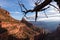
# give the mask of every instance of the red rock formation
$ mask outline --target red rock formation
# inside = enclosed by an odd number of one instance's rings
[[[16,40],[34,40],[36,35],[36,38],[38,37],[38,39],[42,32],[42,30],[36,27],[32,24],[25,20],[24,18],[20,21],[13,18],[10,16],[10,13],[8,11],[5,10],[4,9],[0,8],[0,14],[1,16],[0,16],[0,26],[1,26],[1,28],[5,28],[7,30],[5,33],[4,32],[2,34],[0,34],[1,40],[3,40],[3,39],[5,40],[12,40],[12,39],[15,40],[16,39]],[[6,39],[4,39],[4,36]],[[37,38],[36,40],[38,40]],[[3,35],[5,35],[3,36]],[[7,36],[6,35],[7,35]],[[10,39],[11,38],[11,39]],[[13,39],[14,38],[14,39]]]

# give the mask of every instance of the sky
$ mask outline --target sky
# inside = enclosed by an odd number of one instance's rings
[[[11,16],[16,19],[19,20],[21,20],[24,15],[23,16],[23,12],[21,12],[21,9],[19,5],[18,6],[18,1],[16,0],[0,0],[0,4],[1,8],[3,8],[8,11],[10,12],[10,16]],[[45,9],[45,13],[46,13],[48,17],[47,19],[44,13],[44,11],[40,11],[38,14],[38,20],[36,21],[49,20],[53,20],[53,21],[57,19],[60,20],[60,14],[58,10],[57,9],[49,5],[47,6],[50,6],[46,11]],[[21,0],[20,4],[21,3],[23,3],[27,9],[33,9],[35,7],[34,2],[33,0]],[[25,20],[34,21],[35,16],[35,12],[31,13],[27,13],[27,17],[30,17],[27,19]],[[58,8],[57,4],[55,3],[57,2],[52,2],[50,3],[54,5]],[[24,10],[24,9],[23,8],[23,10]]]

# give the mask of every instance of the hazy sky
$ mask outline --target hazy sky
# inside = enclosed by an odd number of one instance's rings
[[[0,0],[0,6],[5,9],[9,11],[11,16],[16,19],[20,20],[23,16],[23,13],[22,13],[18,4],[17,0]],[[58,10],[51,6],[50,5],[50,8],[46,9],[48,10],[45,10],[48,17],[47,19],[45,15],[44,16],[44,11],[38,13],[38,21],[43,20],[55,19],[53,20],[58,19],[60,19],[60,15]],[[27,9],[33,9],[34,7],[34,1],[32,0],[21,0],[24,5],[25,5]],[[26,19],[28,20],[32,20],[33,19],[34,21],[35,13],[29,13],[27,14],[30,19]],[[57,7],[56,3],[54,2],[50,3],[54,5]]]

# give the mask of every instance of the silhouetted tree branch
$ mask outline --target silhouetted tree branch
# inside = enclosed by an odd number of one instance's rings
[[[39,11],[43,11],[47,9],[48,8],[50,7],[44,8],[44,7],[48,5],[48,4],[52,6],[57,9],[58,9],[58,8],[51,4],[49,4],[53,1],[51,0],[44,0],[44,2],[43,2],[40,4],[39,5],[40,1],[39,0],[35,2],[35,6],[36,5],[33,9],[27,10],[27,9],[24,5],[24,4],[21,5],[22,4],[18,4],[20,5],[25,9],[25,11],[21,11],[25,13],[25,15],[29,12],[36,12],[35,19],[36,22],[38,16],[37,15]],[[54,0],[57,4],[60,9],[60,0]],[[46,15],[46,14],[45,13],[45,15]]]

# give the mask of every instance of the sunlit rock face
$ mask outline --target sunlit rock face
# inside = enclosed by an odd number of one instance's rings
[[[19,20],[16,20],[10,16],[10,13],[4,9],[0,8],[0,14],[1,16],[0,16],[0,29],[2,29],[0,30],[0,40],[35,40],[35,39],[38,40],[38,39],[41,39],[42,40],[43,38],[41,36],[43,36],[44,32],[43,29],[38,28],[32,24],[30,23],[23,18],[23,19],[19,21]],[[39,37],[37,38],[37,37]],[[42,34],[42,35],[41,34]],[[41,37],[41,38],[40,37]]]
[[[6,19],[5,16],[9,16],[9,12],[1,8],[0,9],[0,21],[2,19]]]

